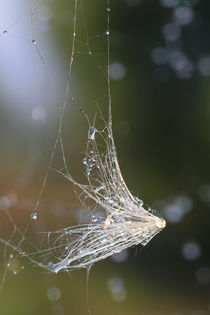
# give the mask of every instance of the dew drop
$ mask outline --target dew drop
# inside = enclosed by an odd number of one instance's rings
[[[108,239],[107,238],[103,238],[101,241],[102,244],[104,244],[108,242]]]
[[[87,165],[87,159],[85,157],[82,161],[84,165]]]
[[[93,127],[90,127],[88,134],[88,139],[93,140],[95,140],[95,134],[97,131],[97,129]]]
[[[107,35],[111,34],[110,33],[107,29],[106,34]]]
[[[89,176],[91,171],[91,168],[87,167],[86,173],[88,177]]]
[[[3,33],[5,35],[9,32],[6,30],[4,30]]]
[[[52,268],[53,268],[54,265],[52,261],[51,260],[48,264],[49,267]]]
[[[137,202],[140,206],[143,206],[143,200],[138,199]]]
[[[10,254],[10,255],[11,260],[14,256],[13,254]]]
[[[37,212],[33,212],[31,213],[31,217],[33,220],[37,220],[38,216]]]
[[[111,8],[109,7],[107,7],[107,11],[110,12],[111,10]]]
[[[14,269],[13,274],[16,275],[17,273],[16,269],[15,271]]]
[[[19,246],[18,245],[17,250],[19,253],[22,253],[21,247]]]
[[[97,222],[97,217],[96,216],[92,216],[92,222]]]
[[[23,269],[25,268],[22,264],[21,269],[21,270],[25,270]]]
[[[7,265],[8,268],[11,266],[9,262]]]
[[[105,200],[108,200],[109,198],[107,194],[105,194],[104,197]]]
[[[76,35],[75,31],[73,34],[74,38]]]
[[[33,39],[32,42],[33,45],[36,45],[37,44],[36,40]]]

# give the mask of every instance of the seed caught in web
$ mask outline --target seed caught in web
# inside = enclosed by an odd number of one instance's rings
[[[79,197],[84,205],[88,200],[92,201],[94,210],[89,223],[73,226],[48,234],[48,241],[52,240],[53,247],[48,249],[49,257],[58,257],[53,264],[48,265],[47,268],[56,273],[62,270],[88,267],[98,261],[106,258],[122,251],[132,246],[140,244],[145,246],[152,238],[166,226],[166,221],[162,218],[160,218],[144,208],[142,200],[131,194],[122,176],[117,157],[116,148],[114,142],[111,123],[105,123],[105,127],[101,131],[94,127],[90,127],[88,133],[88,138],[85,157],[83,158],[82,163],[86,168],[87,184],[80,183],[73,178],[69,170],[65,173],[60,173],[73,184]],[[59,249],[59,256],[53,255],[57,245]],[[97,139],[95,136],[97,131]]]

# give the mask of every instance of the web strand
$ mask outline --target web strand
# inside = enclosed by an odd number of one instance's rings
[[[72,69],[76,52],[78,6],[79,0],[74,0],[73,19],[72,42],[64,99],[63,103],[59,108],[58,126],[56,136],[33,212],[31,214],[31,219],[37,220],[40,204],[54,160],[55,154],[60,146],[63,169],[55,171],[69,181],[75,189],[78,196],[85,208],[91,210],[91,221],[54,231],[42,233],[41,248],[33,245],[25,236],[31,223],[29,222],[23,232],[16,224],[9,211],[5,212],[13,229],[9,239],[4,244],[14,250],[19,255],[28,259],[32,263],[49,271],[57,273],[62,270],[69,270],[83,268],[89,268],[96,262],[102,260],[127,248],[138,244],[145,245],[159,232],[166,226],[165,220],[156,216],[144,208],[142,201],[130,192],[124,180],[119,166],[112,128],[112,103],[110,73],[110,0],[107,1],[106,16],[106,38],[107,47],[106,84],[108,119],[105,120],[98,105],[98,113],[91,122],[85,110],[81,110],[85,117],[89,128],[85,154],[83,161],[84,173],[86,180],[85,184],[81,183],[74,179],[67,164],[62,134],[65,114],[71,90]],[[81,10],[83,17],[83,23],[86,36],[86,45],[88,54],[92,55],[90,47],[87,22],[85,17],[83,4],[81,0]],[[31,9],[32,42],[35,41],[34,18],[33,10]],[[24,254],[20,247],[25,240],[32,250]],[[35,48],[46,71],[46,64],[38,47]],[[104,125],[102,129],[96,129],[98,116],[102,121]],[[15,245],[11,242],[17,233],[19,242]],[[6,273],[3,273],[3,281],[6,277]],[[4,256],[8,255],[5,248]]]
[[[68,99],[68,97],[70,93],[70,82],[72,69],[72,65],[74,60],[75,48],[76,32],[77,14],[78,0],[75,0],[74,5],[74,15],[73,26],[72,43],[72,47],[69,65],[69,69],[67,81],[66,88],[65,96],[63,105],[59,108],[60,113],[59,118],[59,123],[58,130],[55,142],[47,167],[46,171],[40,191],[38,197],[35,207],[35,212],[37,212],[39,207],[40,202],[47,180],[52,164],[57,147],[60,141],[62,152],[63,160],[65,164],[66,165],[62,139],[61,134],[64,115]]]

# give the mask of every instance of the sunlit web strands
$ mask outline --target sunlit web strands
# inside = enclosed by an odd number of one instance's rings
[[[60,111],[60,117],[57,135],[37,201],[35,207],[30,216],[32,222],[37,221],[40,201],[56,151],[60,145],[64,170],[58,172],[73,184],[76,189],[79,198],[85,207],[91,200],[92,220],[86,224],[69,227],[53,232],[43,233],[41,245],[38,249],[26,239],[25,234],[27,233],[29,224],[23,232],[17,227],[9,213],[7,214],[10,221],[14,228],[13,234],[9,240],[5,245],[11,247],[18,255],[26,257],[35,265],[56,273],[62,270],[66,270],[87,267],[100,260],[104,259],[129,247],[140,244],[145,245],[160,231],[166,226],[165,220],[156,216],[143,208],[143,202],[139,199],[131,194],[122,176],[117,158],[117,154],[113,137],[112,126],[111,96],[110,83],[109,40],[110,36],[109,21],[109,16],[110,12],[109,1],[107,7],[107,81],[108,105],[108,118],[107,122],[99,110],[99,118],[103,123],[103,129],[96,129],[96,117],[91,125],[85,110],[81,110],[87,119],[89,126],[88,137],[85,155],[82,162],[84,167],[86,180],[86,184],[80,183],[73,178],[66,161],[62,135],[62,127],[64,114],[70,92],[70,81],[72,69],[74,62],[76,29],[77,23],[77,11],[78,1],[74,0],[74,13],[72,39],[72,50],[69,65],[69,70],[64,101]],[[14,234],[18,234],[20,240],[17,246],[12,245],[12,239]],[[23,252],[21,248],[26,243],[31,245],[31,251]]]
[[[100,260],[104,259],[129,247],[140,244],[145,245],[160,231],[164,228],[166,224],[165,220],[157,217],[143,208],[143,202],[139,199],[131,194],[126,185],[121,174],[117,158],[112,132],[106,122],[104,129],[100,131],[93,126],[89,128],[86,153],[83,159],[83,163],[88,184],[82,184],[73,179],[66,165],[65,164],[66,173],[59,172],[69,180],[80,192],[78,192],[79,198],[85,202],[90,199],[95,203],[92,213],[92,222],[87,224],[70,227],[59,231],[46,233],[45,235],[48,242],[48,249],[32,253],[28,257],[35,261],[39,261],[41,266],[57,273],[57,271],[87,267]]]

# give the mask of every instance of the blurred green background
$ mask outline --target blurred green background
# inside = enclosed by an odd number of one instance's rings
[[[210,206],[210,46],[209,36],[210,26],[210,2],[203,0],[123,0],[110,2],[110,70],[113,107],[113,129],[122,173],[130,190],[167,220],[167,228],[159,234],[144,248],[133,248],[96,264],[91,270],[89,282],[89,306],[91,314],[134,315],[205,315],[210,313],[210,256],[209,252]],[[3,211],[8,208],[18,227],[23,230],[35,205],[52,148],[56,137],[59,113],[59,107],[64,101],[72,43],[72,29],[74,14],[74,1],[58,0],[30,2],[25,0],[2,0],[0,16],[0,144],[1,181],[0,186],[0,237],[8,241],[14,229]],[[106,76],[107,48],[107,1],[78,2],[76,41],[75,54],[70,83],[71,95],[68,100],[62,132],[69,167],[75,177],[82,180],[83,167],[81,163],[87,139],[87,123],[79,107],[84,108],[91,121],[97,111],[97,103],[106,118],[108,97]],[[47,314],[68,315],[87,314],[85,270],[50,274],[25,261],[23,264],[12,250],[5,251],[2,245],[1,258],[1,270],[9,263],[14,265],[8,268],[7,276],[0,297],[0,314],[9,315]],[[49,176],[40,205],[38,220],[32,224],[27,236],[34,241],[38,232],[60,229],[77,222],[80,205],[70,183],[52,171]],[[61,154],[57,151],[53,166],[58,169],[62,164]],[[17,245],[15,234],[11,241]]]

